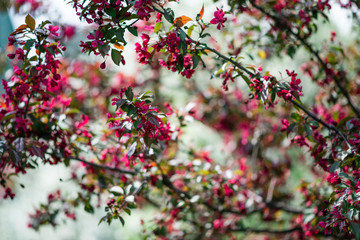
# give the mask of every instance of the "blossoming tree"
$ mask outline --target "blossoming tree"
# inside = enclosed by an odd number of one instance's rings
[[[2,80],[4,91],[0,111],[0,177],[4,199],[16,197],[11,187],[13,175],[24,174],[41,164],[66,165],[71,173],[71,180],[79,186],[77,197],[68,199],[60,190],[49,194],[47,203],[43,203],[30,217],[29,227],[36,230],[46,223],[55,226],[61,216],[76,220],[75,209],[80,206],[90,213],[97,207],[105,207],[104,217],[98,220],[110,224],[126,224],[122,215],[131,213],[131,209],[151,205],[159,210],[150,228],[145,223],[143,235],[158,239],[202,239],[237,238],[245,233],[280,238],[319,239],[327,237],[337,239],[360,238],[359,211],[360,172],[359,163],[360,123],[359,96],[360,90],[359,39],[348,44],[341,42],[333,31],[320,41],[314,42],[316,31],[328,21],[329,10],[336,5],[351,14],[354,22],[359,23],[359,2],[347,0],[330,4],[328,0],[308,1],[259,1],[233,0],[223,1],[213,8],[204,4],[195,16],[176,16],[174,11],[182,1],[134,0],[69,0],[70,4],[79,17],[90,25],[89,31],[79,44],[83,53],[103,57],[102,62],[66,59],[66,46],[76,29],[47,21],[39,22],[35,18],[42,5],[40,0],[17,0],[13,3],[18,10],[24,5],[31,9],[24,22],[8,38],[8,56],[13,65],[13,75],[8,79]],[[215,130],[221,138],[223,155],[219,156],[205,149],[194,146],[183,140],[184,133],[192,120]],[[181,109],[173,107],[173,99],[162,90],[162,79],[165,74],[181,75],[181,88],[185,93],[187,106]],[[143,74],[133,76],[115,72],[109,65],[129,65],[123,51],[129,40],[136,38],[134,49]],[[295,69],[284,64],[279,75],[269,63],[266,70],[260,64],[285,56],[300,63]],[[305,165],[313,181],[298,181],[295,189],[287,183],[300,165]],[[319,85],[314,100],[302,87],[299,72],[314,86]],[[81,87],[77,87],[74,81],[81,81]],[[357,24],[352,31],[360,32]],[[299,52],[304,54],[299,61]]]

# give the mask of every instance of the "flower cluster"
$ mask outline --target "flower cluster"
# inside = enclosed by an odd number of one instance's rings
[[[220,30],[221,30],[221,28],[225,27],[224,24],[227,20],[228,19],[224,17],[225,13],[224,13],[223,9],[221,9],[217,8],[217,9],[214,13],[214,17],[215,18],[211,19],[210,23],[213,24],[217,24],[217,29]]]
[[[298,97],[303,95],[302,91],[302,87],[300,86],[301,80],[297,78],[297,73],[296,75],[295,71],[290,72],[289,70],[286,70],[287,75],[291,77],[291,80],[287,89],[283,89],[277,92],[277,96],[283,98],[288,101],[295,100],[295,98],[299,98]]]

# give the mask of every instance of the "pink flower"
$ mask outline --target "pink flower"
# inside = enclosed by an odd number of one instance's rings
[[[225,13],[224,13],[222,9],[217,8],[217,9],[214,13],[214,18],[209,22],[212,24],[218,24],[217,27],[218,30],[221,30],[222,27],[224,27],[224,23],[226,22],[227,18],[224,18]]]
[[[226,184],[224,184],[224,192],[226,196],[232,196],[233,194],[233,190]]]
[[[67,25],[69,26],[64,26],[63,33],[66,38],[71,39],[75,34],[75,27],[73,26]]]
[[[49,25],[48,28],[49,32],[50,30],[50,35],[58,37],[59,36],[58,29],[59,31],[59,27],[57,26],[55,26]]]
[[[318,227],[325,228],[326,227],[326,223],[322,221],[320,221],[318,225],[320,226]]]
[[[224,220],[222,219],[215,219],[213,223],[213,228],[215,229],[219,229],[223,227],[224,225]]]

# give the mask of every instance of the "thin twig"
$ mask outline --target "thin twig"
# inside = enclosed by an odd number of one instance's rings
[[[291,100],[292,103],[303,111],[309,116],[324,126],[329,130],[332,130],[336,132],[339,136],[343,138],[347,145],[350,150],[352,148],[350,143],[349,142],[347,138],[339,129],[332,125],[330,125],[326,123],[321,119],[319,118],[308,110],[303,106],[297,102],[293,100]]]

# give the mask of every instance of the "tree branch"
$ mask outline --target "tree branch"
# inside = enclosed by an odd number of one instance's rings
[[[300,227],[294,227],[294,228],[278,230],[272,229],[262,229],[244,228],[234,228],[229,230],[232,232],[244,232],[261,233],[280,234],[284,234],[291,233],[297,231],[302,231],[302,228]]]
[[[76,158],[71,158],[70,160],[78,161],[90,166],[97,167],[95,168],[100,168],[106,170],[117,172],[125,174],[137,175],[137,171],[130,170],[124,169],[113,167],[108,166],[100,164],[97,164],[92,162],[88,162],[88,161]]]

